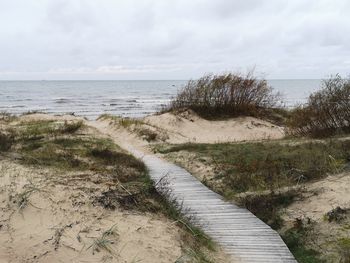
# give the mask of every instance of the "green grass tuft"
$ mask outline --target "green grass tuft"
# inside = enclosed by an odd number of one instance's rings
[[[296,199],[301,196],[300,190],[296,189],[291,189],[286,191],[278,193],[254,194],[249,195],[242,197],[238,200],[239,204],[245,207],[249,210],[259,218],[269,225],[274,229],[278,229],[283,226],[283,221],[280,215],[280,209],[286,207],[292,203]]]
[[[115,252],[112,247],[112,245],[116,242],[118,235],[116,227],[116,224],[109,229],[103,232],[101,236],[100,237],[95,239],[91,245],[87,248],[87,250],[91,248],[92,248],[93,255],[96,252],[101,252],[99,251],[103,250],[111,254],[115,254]]]
[[[17,204],[20,211],[21,211],[30,204],[30,200],[29,199],[32,194],[36,192],[41,191],[38,187],[35,186],[31,183],[24,185],[24,189],[22,192],[15,196],[15,201]]]
[[[172,145],[164,147],[157,147],[157,151],[164,154],[173,152],[184,151],[192,152],[197,154],[199,158],[207,158],[211,159],[218,175],[216,179],[220,179],[224,188],[221,193],[229,198],[240,192],[266,190],[272,190],[280,187],[292,185],[325,177],[329,173],[337,173],[347,169],[347,164],[350,159],[350,140],[338,140],[337,139],[322,142],[292,143],[282,143],[284,141],[259,143],[238,143],[206,144],[192,144]]]
[[[350,238],[339,238],[337,244],[338,242],[338,250],[341,258],[341,262],[344,263],[350,263]]]
[[[298,229],[291,228],[293,229],[288,230],[282,237],[286,244],[289,248],[298,262],[301,263],[320,263],[325,262],[320,259],[320,254],[316,251],[312,249],[306,248],[303,240],[304,240],[306,233],[305,234],[305,229]]]

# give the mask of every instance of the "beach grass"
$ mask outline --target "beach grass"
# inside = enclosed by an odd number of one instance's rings
[[[154,146],[154,151],[168,155],[170,159],[171,153],[180,152],[184,153],[188,152],[196,155],[198,160],[204,164],[213,166],[215,176],[209,179],[205,178],[203,183],[229,200],[233,200],[237,203],[247,208],[257,216],[274,228],[278,229],[283,226],[283,221],[280,215],[280,209],[286,207],[301,197],[303,191],[302,183],[320,180],[330,174],[335,174],[349,169],[348,163],[350,158],[350,140],[334,139],[330,140],[298,143],[297,141],[287,143],[282,140],[274,142],[244,143],[198,144],[166,145],[160,145]],[[191,170],[191,165],[186,166],[186,161],[179,164]]]
[[[282,236],[283,239],[286,244],[293,253],[293,254],[298,262],[303,263],[325,263],[325,261],[320,258],[320,253],[317,251],[313,249],[307,248],[306,244],[305,243],[305,237],[308,233],[308,229],[304,227],[298,228],[294,227],[285,232]]]
[[[154,151],[163,154],[170,160],[179,160],[179,164],[190,171],[194,169],[195,164],[176,158],[179,154],[183,156],[194,155],[196,160],[204,165],[213,167],[213,176],[202,178],[202,182],[215,191],[239,205],[245,207],[270,226],[278,231],[298,261],[304,263],[325,262],[321,259],[332,257],[344,260],[347,255],[345,247],[348,243],[331,244],[332,249],[339,249],[329,256],[327,251],[320,251],[312,242],[317,236],[318,227],[321,225],[309,218],[296,218],[292,226],[284,222],[283,215],[286,208],[296,201],[302,201],[306,195],[304,182],[316,182],[323,179],[329,175],[342,173],[349,170],[350,152],[350,139],[345,137],[319,140],[301,139],[285,139],[273,141],[206,144],[182,144],[178,145],[162,144],[152,146]],[[346,226],[348,218],[348,210],[342,209],[334,209],[325,215],[325,222]],[[326,233],[322,238],[330,238]]]
[[[128,128],[133,125],[139,125],[143,124],[142,120],[134,118],[131,118],[114,115],[108,114],[103,114],[99,116],[97,120],[108,120],[115,124],[116,124],[124,128]]]
[[[88,174],[98,174],[98,183],[106,183],[111,187],[99,196],[92,197],[92,203],[108,209],[118,209],[133,210],[143,213],[151,213],[167,217],[179,228],[183,252],[186,256],[193,257],[194,262],[215,262],[209,259],[210,251],[215,251],[215,243],[198,228],[191,224],[190,219],[183,217],[181,209],[175,201],[171,202],[164,196],[158,193],[154,182],[149,178],[147,169],[142,161],[125,152],[109,139],[89,134],[84,123],[79,121],[66,122],[51,120],[27,120],[13,123],[8,129],[1,131],[0,141],[8,142],[8,146],[2,149],[14,157],[16,162],[34,168],[39,167],[52,170],[54,173],[81,172]],[[112,246],[115,241],[109,233],[112,231],[107,231],[90,245],[93,251],[104,250],[109,253],[114,253]],[[20,210],[22,210],[30,204],[30,196],[39,189],[27,187],[16,199]],[[90,180],[88,175],[85,180]]]
[[[147,124],[140,119],[117,116],[108,114],[103,114],[98,117],[98,120],[109,120],[110,122],[111,123],[117,127],[121,127],[125,129],[127,129],[131,132],[136,134],[143,139],[149,142],[153,142],[157,140],[159,136],[159,134],[151,129],[150,130],[150,125]]]
[[[350,140],[344,139],[330,139],[322,141],[300,141],[296,140],[288,141],[275,141],[240,143],[198,144],[162,145],[158,145],[154,147],[155,151],[161,153],[166,154],[183,151],[188,152],[195,153],[200,160],[210,160],[210,164],[214,166],[216,174],[216,180],[221,180],[224,188],[220,190],[213,185],[212,188],[230,199],[238,193],[250,191],[261,191],[296,185],[302,182],[306,182],[323,178],[328,174],[338,173],[346,169],[350,156]]]
[[[112,245],[116,242],[118,237],[117,227],[118,226],[114,225],[102,233],[100,237],[96,238],[93,242],[87,249],[92,249],[92,253],[99,252],[103,250],[111,254],[116,254],[116,251],[113,250]]]
[[[13,134],[6,131],[4,132],[1,131],[0,134],[0,152],[4,152],[10,150],[14,142],[14,138]]]

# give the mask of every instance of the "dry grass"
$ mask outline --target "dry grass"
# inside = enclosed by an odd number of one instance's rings
[[[285,208],[297,199],[301,198],[301,189],[289,189],[282,192],[259,193],[255,194],[247,195],[238,199],[238,203],[249,210],[259,218],[272,227],[272,228],[277,229],[281,228],[283,225],[283,221],[280,214],[281,208]]]
[[[70,122],[66,121],[65,121],[63,125],[59,129],[61,133],[66,134],[71,134],[76,132],[82,128],[83,128],[83,121]]]
[[[325,262],[332,257],[336,258],[335,262],[346,262],[346,242],[336,241],[341,237],[346,238],[349,226],[348,209],[344,207],[334,209],[326,214],[324,220],[318,221],[312,221],[309,217],[295,219],[294,225],[291,229],[291,222],[283,221],[285,209],[295,201],[300,201],[304,198],[308,198],[308,194],[314,194],[303,187],[303,182],[320,180],[330,174],[336,174],[349,169],[350,153],[350,141],[346,138],[325,140],[304,140],[294,139],[256,143],[193,144],[171,145],[162,145],[154,146],[155,151],[171,156],[172,152],[189,152],[196,157],[195,160],[214,168],[213,175],[208,178],[204,177],[204,183],[213,190],[247,208],[257,216],[279,232],[292,252],[299,262],[308,263]],[[188,163],[180,160],[182,165],[191,171],[198,164]],[[339,229],[335,232],[331,233],[324,229]]]
[[[17,116],[14,115],[10,113],[3,111],[4,112],[0,112],[0,121],[6,122],[10,122],[13,121],[17,119]]]
[[[14,135],[12,133],[6,132],[8,131],[2,132],[0,130],[0,152],[4,152],[10,150],[14,142]]]
[[[301,222],[297,220],[295,226],[284,233],[282,237],[284,241],[292,252],[298,262],[303,263],[325,263],[325,261],[320,258],[320,253],[315,250],[308,248],[306,242],[308,236],[311,235],[312,229],[312,224],[310,221],[306,226]]]
[[[324,177],[329,173],[338,173],[347,168],[347,164],[350,158],[350,140],[335,140],[298,143],[297,142],[285,144],[281,141],[274,142],[246,143],[193,144],[169,145],[159,145],[155,147],[155,151],[165,154],[173,152],[185,151],[197,154],[199,160],[211,160],[210,163],[214,168],[216,176],[213,180],[206,182],[213,189],[230,199],[238,193],[249,191],[271,190],[282,187],[295,185],[299,183],[319,179]],[[222,182],[218,186],[217,182]]]
[[[136,134],[143,139],[149,142],[152,142],[157,140],[159,136],[159,134],[151,129],[149,125],[138,119],[132,118],[116,116],[108,114],[104,114],[100,116],[99,116],[98,120],[102,119],[108,120],[112,123],[118,127],[122,127]]]
[[[113,250],[112,245],[117,241],[118,235],[117,229],[116,225],[113,225],[111,228],[105,231],[104,231],[100,237],[95,239],[93,242],[87,249],[92,249],[92,253],[99,252],[102,250],[103,250],[111,254],[115,254],[116,252]]]
[[[47,137],[56,137],[62,135],[68,135],[73,134],[80,130],[84,128],[83,121],[69,121],[61,122],[50,120],[37,120],[35,121],[22,121],[14,127],[13,133],[17,140],[27,141],[30,140],[38,140],[42,139],[46,136]]]
[[[91,196],[93,205],[100,205],[107,209],[125,209],[136,210],[140,212],[155,213],[172,219],[179,228],[184,253],[189,250],[193,251],[195,258],[193,262],[210,262],[207,258],[207,251],[215,249],[213,242],[197,228],[191,225],[189,221],[182,216],[180,207],[174,202],[170,202],[163,196],[158,193],[155,185],[148,176],[147,170],[143,162],[124,152],[110,140],[94,137],[90,135],[76,132],[84,127],[84,124],[74,122],[66,123],[55,121],[26,121],[13,126],[13,143],[9,151],[16,155],[16,162],[35,167],[40,166],[61,172],[72,171],[86,172],[86,174],[99,174],[93,181],[100,184],[105,182],[109,189],[98,196]],[[111,228],[105,232],[91,244],[90,248],[94,253],[103,250],[113,254],[113,242],[116,242],[115,229]],[[20,209],[24,209],[30,202],[30,196],[39,189],[27,186],[21,194],[15,197]],[[63,230],[58,228],[55,238],[58,243]],[[91,179],[87,175],[86,180]]]
[[[158,134],[154,131],[151,130],[147,128],[140,128],[136,130],[137,134],[143,139],[149,142],[156,141],[158,137]]]
[[[30,204],[30,196],[34,193],[42,190],[32,184],[31,182],[23,187],[23,191],[17,195],[15,197],[15,202],[17,203],[18,207],[19,210],[21,211]]]
[[[298,107],[291,112],[291,115],[287,123],[289,127],[289,134],[300,136],[325,137],[339,134],[350,133],[350,79],[342,79],[338,74],[334,77],[324,81],[320,91],[318,91],[310,95],[307,104]]]
[[[124,117],[108,114],[103,114],[99,116],[97,120],[108,120],[115,124],[124,128],[128,128],[132,126],[138,126],[144,124],[141,120],[133,118]]]
[[[148,178],[144,182],[142,188],[135,189],[126,184],[123,185],[124,192],[116,190],[110,190],[104,193],[94,201],[108,209],[115,209],[118,207],[125,209],[136,209],[143,212],[150,212],[164,215],[169,218],[181,229],[180,233],[183,244],[184,255],[176,262],[182,262],[181,260],[185,258],[190,257],[193,262],[203,263],[216,262],[210,258],[210,252],[215,251],[216,247],[215,243],[199,228],[192,225],[191,219],[184,216],[185,210],[184,212],[181,204],[171,198],[171,194],[168,190],[166,180],[160,180],[159,182],[155,183]]]
[[[344,263],[350,263],[350,238],[340,238],[338,241],[338,249],[339,253],[341,256],[341,262]]]
[[[338,206],[337,207],[333,209],[325,214],[324,219],[328,221],[329,222],[334,222],[338,223],[345,219],[347,214],[350,209],[344,209]]]

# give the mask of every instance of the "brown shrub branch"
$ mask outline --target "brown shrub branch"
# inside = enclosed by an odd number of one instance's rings
[[[169,105],[167,110],[178,110],[186,108],[191,109],[203,117],[210,118],[244,116],[253,116],[260,117],[266,113],[265,110],[273,108],[277,106],[279,95],[273,93],[272,88],[268,85],[266,80],[256,78],[251,72],[245,75],[230,73],[218,75],[209,74],[204,76],[197,80],[190,80]]]
[[[288,122],[289,129],[289,133],[293,135],[317,137],[324,137],[339,134],[350,133],[350,79],[342,79],[339,74],[336,76],[324,81],[322,85],[322,89],[310,95],[308,101],[305,105],[301,105],[292,111],[291,116]]]

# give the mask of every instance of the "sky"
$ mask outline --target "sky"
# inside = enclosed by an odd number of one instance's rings
[[[324,78],[336,72],[347,76],[350,72],[350,0],[344,0],[175,0],[0,0],[0,80],[63,79],[71,80],[88,79],[186,79],[197,78],[206,73],[243,72],[254,70],[257,75],[270,79]]]

